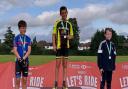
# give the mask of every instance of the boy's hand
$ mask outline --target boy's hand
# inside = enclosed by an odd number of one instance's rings
[[[27,63],[26,60],[22,59],[22,61],[20,62],[22,66],[23,67],[27,67]]]
[[[68,40],[72,39],[72,36],[68,35],[67,34],[67,38]]]
[[[18,58],[17,58],[20,63],[22,60],[20,57]]]
[[[23,60],[23,66],[26,67],[27,65],[27,64],[26,60]]]
[[[101,73],[105,71],[102,69],[100,69],[100,73],[103,74]]]
[[[24,58],[23,56],[23,60],[26,60],[25,56]]]
[[[70,35],[67,35],[67,39],[70,39]]]

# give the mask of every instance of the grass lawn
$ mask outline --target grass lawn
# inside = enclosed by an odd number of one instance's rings
[[[39,65],[47,63],[51,61],[55,60],[55,56],[47,55],[31,55],[30,58],[30,65]],[[69,57],[70,61],[87,61],[96,62],[96,56],[71,56]],[[15,60],[15,56],[13,55],[0,55],[0,62],[8,62],[12,61],[13,63]],[[128,56],[117,56],[117,62],[128,62]]]

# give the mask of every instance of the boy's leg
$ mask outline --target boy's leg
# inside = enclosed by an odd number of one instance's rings
[[[57,82],[58,80],[59,74],[59,70],[61,62],[61,57],[56,57],[56,61],[55,74],[55,86],[59,85],[58,84]]]
[[[26,61],[27,65],[26,63],[26,66],[22,66],[22,76],[23,74],[22,81],[22,89],[27,89],[27,82],[28,72],[29,66],[29,62]]]
[[[107,71],[107,89],[111,89],[111,85],[112,77],[112,71]]]
[[[100,86],[100,89],[104,89],[106,77],[106,71],[104,71],[103,70],[102,75]]]
[[[15,78],[16,76],[15,84],[15,89],[19,89],[20,87],[21,74],[21,67],[18,61],[16,61],[15,66]]]
[[[22,80],[22,89],[27,89],[27,77],[23,77]]]
[[[63,71],[63,87],[66,89],[67,89],[66,79],[67,77],[67,69],[68,57],[68,49],[66,48],[64,49],[63,50],[63,57],[62,61]]]
[[[52,89],[56,89],[58,86],[58,82],[59,72],[61,61],[62,57],[61,59],[61,49],[59,49],[58,51],[57,49],[56,56],[56,60],[55,73],[55,79],[54,88]]]
[[[19,89],[20,87],[20,78],[16,78],[16,79],[15,83],[16,81],[15,85],[15,89]]]
[[[62,61],[63,71],[63,86],[66,87],[67,87],[66,84],[67,72],[67,67],[68,57],[63,57]]]

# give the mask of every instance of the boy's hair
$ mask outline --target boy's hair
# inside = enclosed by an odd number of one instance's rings
[[[104,34],[106,34],[107,31],[112,32],[114,30],[111,28],[105,28]]]
[[[60,9],[60,14],[62,10],[66,10],[67,12],[67,7],[65,6],[61,6]]]
[[[21,27],[27,27],[27,23],[23,20],[20,20],[18,23],[18,27],[20,28]]]

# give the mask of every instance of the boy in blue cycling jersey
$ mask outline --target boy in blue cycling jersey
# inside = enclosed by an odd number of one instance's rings
[[[28,74],[29,60],[28,56],[30,55],[31,51],[31,39],[25,34],[26,32],[27,24],[24,20],[20,20],[18,23],[18,26],[20,34],[15,37],[13,45],[14,45],[13,50],[14,48],[14,53],[16,57],[15,68],[16,84],[15,89],[19,89],[20,87],[20,79],[22,82],[22,89],[27,89],[27,80]]]

